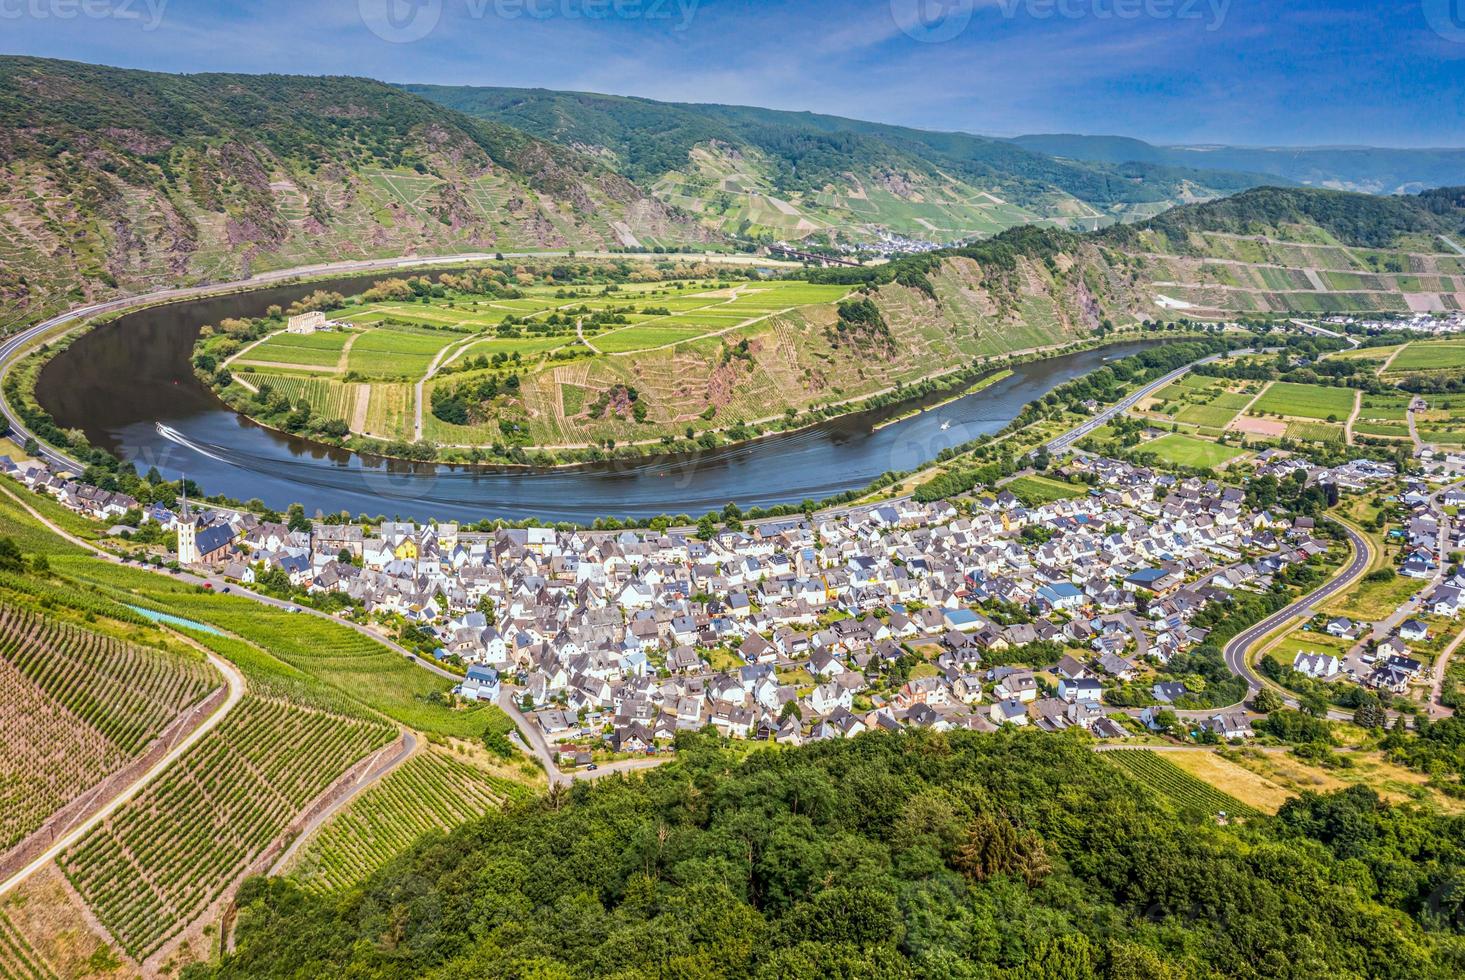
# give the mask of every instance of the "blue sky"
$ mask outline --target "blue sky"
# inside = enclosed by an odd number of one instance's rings
[[[1004,135],[1034,132],[1118,133],[1156,141],[1267,144],[1465,145],[1465,0],[899,0],[242,0],[225,4],[195,0],[0,0],[0,50],[168,71],[230,70],[365,75],[391,81],[537,86],[620,93],[682,101],[719,101],[818,111],[925,127]]]

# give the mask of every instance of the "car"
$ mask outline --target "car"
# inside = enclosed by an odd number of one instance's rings
[[[586,766],[587,771],[595,771],[599,769],[598,764],[591,763]]]
[[[231,592],[231,587],[225,585],[220,591],[226,594]]]
[[[210,582],[204,582],[201,587],[208,590],[213,590],[213,584]]]
[[[291,606],[288,610],[292,613],[298,613],[302,612],[301,607],[297,606]]]

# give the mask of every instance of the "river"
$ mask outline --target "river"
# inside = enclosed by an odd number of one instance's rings
[[[245,500],[256,497],[277,510],[299,501],[310,512],[342,512],[424,520],[431,518],[471,521],[488,518],[588,521],[600,516],[647,517],[665,513],[698,515],[735,501],[744,508],[819,499],[865,485],[886,471],[913,469],[944,449],[1003,428],[1027,402],[1109,360],[1153,345],[1133,342],[1019,365],[1012,375],[979,392],[877,429],[875,424],[907,410],[899,407],[841,418],[810,428],[685,457],[629,460],[549,471],[491,469],[375,461],[271,431],[233,413],[191,373],[190,357],[199,326],[229,317],[261,315],[269,304],[286,305],[317,287],[351,294],[384,277],[381,273],[182,302],[127,314],[80,337],[46,366],[37,383],[37,398],[62,427],[83,429],[89,439],[145,472],[154,466],[169,480],[184,474],[209,491]]]

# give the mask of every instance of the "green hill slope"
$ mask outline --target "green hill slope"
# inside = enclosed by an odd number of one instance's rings
[[[159,286],[235,278],[258,271],[322,261],[431,252],[670,244],[708,239],[705,228],[641,192],[629,181],[583,155],[502,125],[469,118],[392,87],[365,79],[238,75],[170,75],[9,56],[0,61],[0,300],[7,320],[73,302]]]
[[[1072,228],[1091,228],[1156,213],[1173,204],[1211,198],[1265,182],[1261,177],[1142,163],[1101,164],[1060,160],[1007,141],[959,133],[939,133],[818,114],[739,106],[663,103],[645,99],[543,90],[412,85],[407,90],[475,116],[519,127],[565,144],[601,153],[624,173],[662,198],[699,212],[709,225],[737,234],[792,239],[817,234],[858,239],[882,230],[934,241],[951,241],[1041,219]]]

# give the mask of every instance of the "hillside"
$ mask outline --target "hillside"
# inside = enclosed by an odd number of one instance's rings
[[[365,79],[242,75],[169,75],[30,58],[2,57],[0,75],[0,321],[31,316],[57,305],[164,286],[236,278],[260,271],[324,261],[436,252],[646,246],[706,240],[710,233],[588,157],[492,122],[474,120],[386,85]]]
[[[1465,149],[1451,148],[1404,149],[1373,147],[1243,147],[1219,145],[1157,145],[1123,136],[1089,136],[1069,134],[1043,134],[1017,137],[1012,142],[1027,149],[1073,160],[1114,164],[1137,162],[1190,168],[1244,171],[1318,187],[1382,194],[1416,192],[1422,189],[1465,182]]]
[[[529,803],[426,840],[356,890],[324,896],[307,894],[291,881],[255,879],[242,888],[235,951],[194,976],[223,978],[307,976],[784,977],[1201,978],[1419,977],[1453,974],[1459,945],[1437,897],[1460,873],[1459,820],[1388,806],[1363,787],[1288,802],[1278,815],[1218,827],[1205,805],[1162,795],[1080,741],[1029,730],[996,733],[884,734],[746,754],[720,750],[714,737],[682,735],[678,759],[640,778],[581,784],[549,805]]]
[[[1257,188],[1223,200],[1173,210],[1141,224],[1104,230],[1099,238],[1127,255],[1135,273],[1169,309],[1209,316],[1256,312],[1337,313],[1360,312],[1441,312],[1465,309],[1465,255],[1459,243],[1465,238],[1465,189],[1441,188],[1416,195],[1385,197],[1319,189]]]
[[[1001,140],[959,133],[940,133],[804,112],[789,112],[742,106],[665,103],[637,98],[544,90],[410,85],[407,90],[471,115],[511,125],[599,155],[660,198],[699,213],[707,224],[732,234],[789,239],[817,235],[859,239],[883,230],[942,243],[992,233],[1016,224],[1042,220],[1074,228],[1088,228],[1149,215],[1177,203],[1211,198],[1265,182],[1255,175],[1199,171],[1148,163],[1100,164],[1062,160]]]

